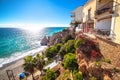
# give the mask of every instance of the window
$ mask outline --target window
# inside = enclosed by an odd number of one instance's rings
[[[88,19],[91,19],[91,9],[89,9],[88,12]]]

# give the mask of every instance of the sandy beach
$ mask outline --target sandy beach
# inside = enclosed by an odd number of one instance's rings
[[[0,69],[0,80],[9,80],[7,74],[6,70],[13,70],[14,75],[16,80],[20,79],[19,78],[19,74],[24,71],[22,67],[22,65],[24,62],[23,58],[22,60],[21,58],[20,60],[13,62],[9,64],[7,64],[1,68]]]
[[[24,62],[24,58],[20,59],[16,61],[6,64],[1,68],[0,69],[0,80],[9,80],[7,74],[6,70],[12,70],[14,74],[15,80],[19,80],[19,74],[23,72],[24,72],[22,65]],[[44,47],[44,48],[34,55],[32,56],[36,56],[35,55],[44,51],[45,51],[47,47]]]

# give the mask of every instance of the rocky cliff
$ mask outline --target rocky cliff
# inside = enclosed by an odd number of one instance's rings
[[[43,45],[48,45],[49,41],[49,37],[45,36],[44,35],[43,39],[42,39],[40,44]]]
[[[102,38],[97,38],[97,39],[94,43],[92,39],[92,45],[91,43],[91,39],[89,38],[87,38],[83,37],[87,40],[87,44],[86,42],[83,43],[85,44],[76,49],[76,54],[77,62],[79,66],[79,72],[80,70],[83,74],[85,78],[85,80],[93,80],[92,78],[96,78],[95,80],[120,80],[120,70],[119,66],[120,66],[119,60],[120,58],[119,54],[120,48],[118,44],[113,43],[106,40],[100,39]],[[96,46],[92,47],[93,43]],[[87,52],[86,54],[85,52],[86,50]],[[81,36],[77,36],[80,37],[81,39]],[[88,52],[87,50],[88,48]],[[97,49],[98,48],[100,49]],[[85,51],[84,50],[85,48]],[[99,54],[101,55],[98,55]]]
[[[49,46],[53,45],[57,43],[62,43],[62,39],[66,36],[70,34],[70,31],[67,29],[64,30],[60,32],[54,33],[52,36],[48,37],[45,36],[41,41],[41,45],[49,45]]]

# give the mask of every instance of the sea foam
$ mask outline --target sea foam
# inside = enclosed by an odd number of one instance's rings
[[[31,51],[22,52],[18,52],[13,54],[9,57],[4,58],[0,58],[0,68],[4,66],[3,65],[10,63],[14,61],[16,61],[23,58],[28,55],[34,55],[39,52],[42,51],[48,47],[46,46],[42,46],[40,47],[35,49],[29,50]]]

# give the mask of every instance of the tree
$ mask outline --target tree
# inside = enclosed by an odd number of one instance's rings
[[[73,70],[77,70],[78,68],[77,60],[76,59],[76,55],[72,53],[69,53],[65,55],[63,63],[63,67],[67,69],[71,72],[71,76],[73,79],[73,73],[72,75],[73,71]]]
[[[41,79],[44,80],[55,80],[57,76],[57,75],[53,70],[49,69],[46,71],[46,75]]]
[[[75,80],[83,80],[83,77],[82,72],[74,72],[74,74]]]
[[[65,49],[64,45],[63,45],[60,50],[59,52],[61,57],[62,59],[66,53],[66,49]]]
[[[70,35],[65,36],[62,40],[64,44],[65,43],[69,40],[73,40],[74,38],[73,39],[72,35],[68,34]]]
[[[32,56],[28,56],[24,58],[24,62],[23,66],[25,71],[27,71],[32,74],[32,76],[33,80],[34,80],[34,75],[33,77],[34,69],[35,65],[33,61],[34,60]]]
[[[48,59],[55,57],[57,54],[57,52],[58,54],[62,46],[63,45],[59,43],[55,45],[51,47],[50,46],[47,50],[46,48],[46,52],[44,53],[46,53],[46,57],[50,58]]]
[[[76,30],[76,26],[77,28],[79,24],[80,24],[82,23],[78,21],[74,21],[76,22],[71,22],[70,25],[74,27]]]
[[[66,48],[65,50],[64,44],[60,49],[59,53],[60,53],[61,58],[63,58],[66,53]]]
[[[59,43],[55,45],[55,46],[57,50],[57,52],[59,52],[62,46],[63,45]]]
[[[44,57],[39,54],[37,54],[37,55],[34,59],[35,66],[40,72],[41,70],[41,74],[42,74],[42,70],[45,64],[45,62]]]
[[[68,69],[74,71],[72,70],[76,70],[78,67],[78,66],[76,58],[76,55],[72,53],[69,53],[64,56],[63,66]]]
[[[67,43],[64,44],[61,48],[59,52],[62,58],[63,57],[64,57],[65,54],[70,53],[74,53],[75,52],[74,41],[75,40],[68,40]]]
[[[66,52],[67,53],[74,53],[75,52],[74,41],[75,40],[67,40],[69,41],[65,44]]]
[[[83,43],[84,40],[81,38],[80,38],[76,40],[75,43],[74,47],[76,48],[80,47],[80,44]]]
[[[48,59],[55,57],[57,54],[57,48],[55,46],[51,46],[53,47],[48,47],[50,48],[46,49],[46,53],[45,51],[46,54],[46,57],[50,58]]]

